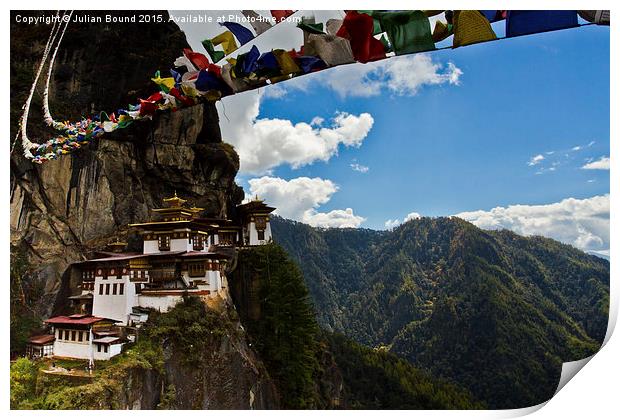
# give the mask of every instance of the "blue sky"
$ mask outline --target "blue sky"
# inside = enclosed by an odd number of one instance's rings
[[[609,27],[590,26],[384,60],[380,62],[342,66],[224,99],[218,105],[224,139],[235,146],[241,158],[241,170],[237,178],[248,196],[257,194],[278,207],[279,214],[317,226],[342,227],[392,228],[411,217],[458,215],[484,228],[508,228],[523,234],[543,234],[588,250],[606,254],[609,248],[609,135],[610,126],[609,51]],[[268,31],[263,39],[256,42],[261,52],[273,48],[300,48],[302,32],[293,25],[281,24]],[[199,50],[205,26],[182,26],[195,50]],[[318,21],[342,16],[342,12],[313,12]],[[498,36],[503,36],[503,21],[493,25]]]
[[[424,86],[416,96],[399,96],[389,93],[369,98],[342,98],[334,91],[323,89],[290,92],[285,98],[267,99],[261,105],[261,117],[290,119],[294,122],[309,121],[317,115],[328,118],[339,110],[354,114],[368,112],[374,117],[374,125],[360,148],[341,148],[338,155],[326,163],[320,162],[295,170],[286,165],[278,166],[272,174],[287,179],[301,176],[329,178],[341,187],[322,211],[350,207],[367,219],[363,226],[382,229],[386,219],[403,216],[412,211],[427,215],[449,215],[474,209],[486,209],[518,203],[539,204],[555,202],[567,197],[584,198],[609,192],[609,172],[580,170],[586,159],[609,155],[609,29],[591,26],[432,53],[433,60],[454,62],[463,72],[459,86]],[[541,165],[527,166],[530,157],[554,151],[546,160],[561,163],[555,171],[537,174]],[[355,160],[369,169],[367,173],[354,172],[349,165]],[[596,143],[578,152],[571,151],[572,147],[588,145],[592,140]]]

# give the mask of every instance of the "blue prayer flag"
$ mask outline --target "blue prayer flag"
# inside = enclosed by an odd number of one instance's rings
[[[506,23],[506,37],[512,37],[569,28],[578,26],[577,13],[576,11],[551,10],[553,11],[508,11]]]
[[[250,30],[239,24],[234,22],[225,22],[219,24],[223,26],[233,33],[241,45],[243,45],[251,41],[254,37],[253,33]]]

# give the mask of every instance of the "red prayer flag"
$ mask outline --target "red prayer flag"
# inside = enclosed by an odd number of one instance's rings
[[[200,53],[194,52],[190,49],[186,48],[182,50],[184,54],[199,70],[205,69],[209,66],[210,62],[206,56]]]
[[[366,14],[361,14],[353,10],[347,13],[344,19],[341,27],[338,31],[336,35],[344,38],[349,39],[355,60],[364,63],[385,58],[385,50],[383,44],[373,36],[374,25],[373,18]]]
[[[275,18],[277,23],[281,22],[283,20],[294,13],[296,11],[292,10],[270,10],[271,15]]]
[[[178,100],[184,105],[186,106],[190,106],[194,105],[194,103],[193,99],[188,97],[184,95],[175,87],[170,90],[170,94],[176,98]]]

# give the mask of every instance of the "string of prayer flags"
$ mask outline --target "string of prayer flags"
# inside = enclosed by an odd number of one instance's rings
[[[279,23],[295,12],[294,10],[270,10],[271,15],[275,18],[277,23]]]
[[[402,11],[388,12],[366,11],[347,11],[344,19],[330,19],[324,24],[315,22],[314,17],[303,20],[299,26],[303,31],[305,41],[299,51],[276,49],[261,54],[255,44],[249,51],[234,57],[226,57],[238,48],[238,43],[246,43],[254,39],[254,34],[249,29],[237,24],[222,24],[227,30],[213,39],[202,41],[213,63],[225,58],[229,62],[222,67],[212,63],[205,55],[186,49],[175,61],[169,77],[163,77],[158,70],[152,79],[159,89],[147,98],[109,115],[102,112],[75,122],[56,122],[44,111],[44,119],[64,134],[52,138],[40,145],[27,139],[22,141],[24,156],[36,163],[42,163],[72,152],[107,133],[124,128],[136,121],[152,118],[157,111],[170,110],[196,105],[204,101],[218,100],[225,96],[257,88],[301,75],[356,61],[363,63],[386,58],[386,53],[393,49],[396,54],[405,54],[435,49],[435,43],[454,35],[453,47],[457,47],[497,39],[490,24],[506,18],[506,35],[510,37],[578,26],[577,11],[445,11],[446,23],[438,19],[431,35],[428,17],[437,15],[441,11]],[[591,23],[609,25],[609,11],[579,11],[579,16]],[[270,11],[280,22],[294,11]],[[52,35],[60,30],[57,26],[52,31],[45,51],[52,50]],[[266,31],[272,25],[253,26],[257,34]],[[244,15],[252,16],[257,23],[260,17],[256,12],[244,11]],[[24,138],[26,127],[22,120],[20,127]]]
[[[430,27],[430,23],[425,13],[421,11],[401,11],[399,12],[374,12],[373,17],[377,18],[387,34],[393,49],[397,55],[428,51],[435,49]]]
[[[356,11],[348,11],[341,26],[336,35],[350,40],[351,47],[355,60],[364,63],[371,61],[379,60],[385,58],[385,52],[383,44],[373,36],[373,29],[374,25],[373,18],[367,14],[359,13]]]
[[[258,13],[253,10],[242,10],[241,13],[247,18],[255,32],[257,36],[260,35],[272,27],[268,20],[259,15]]]
[[[549,11],[508,11],[506,19],[506,37],[511,37],[520,36],[549,31],[564,29],[578,26],[577,11],[571,11],[557,10]]]
[[[219,24],[228,29],[237,39],[241,46],[251,41],[254,37],[253,33],[248,29],[240,24],[235,22],[224,22]],[[215,43],[213,44],[216,45],[215,41],[211,40]]]
[[[484,15],[477,10],[456,10],[453,16],[453,28],[454,32],[453,45],[454,48],[462,46],[469,45],[476,43],[490,41],[498,38],[491,27],[490,23]]]
[[[610,10],[579,10],[578,12],[579,16],[590,23],[594,23],[598,25],[603,25],[610,26]]]

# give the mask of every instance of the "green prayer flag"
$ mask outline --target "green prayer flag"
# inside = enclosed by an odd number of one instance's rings
[[[211,40],[210,39],[206,39],[202,41],[202,44],[208,53],[214,63],[216,63],[220,61],[220,60],[224,58],[225,54],[223,51],[216,51],[214,46]]]
[[[314,34],[324,34],[323,27],[323,23],[313,23],[305,22],[301,22],[296,26],[304,31]]]
[[[397,55],[433,50],[435,47],[431,33],[430,22],[424,12],[420,11],[403,11],[399,12],[373,12],[373,17],[379,20],[383,29],[387,34],[393,49]]]

